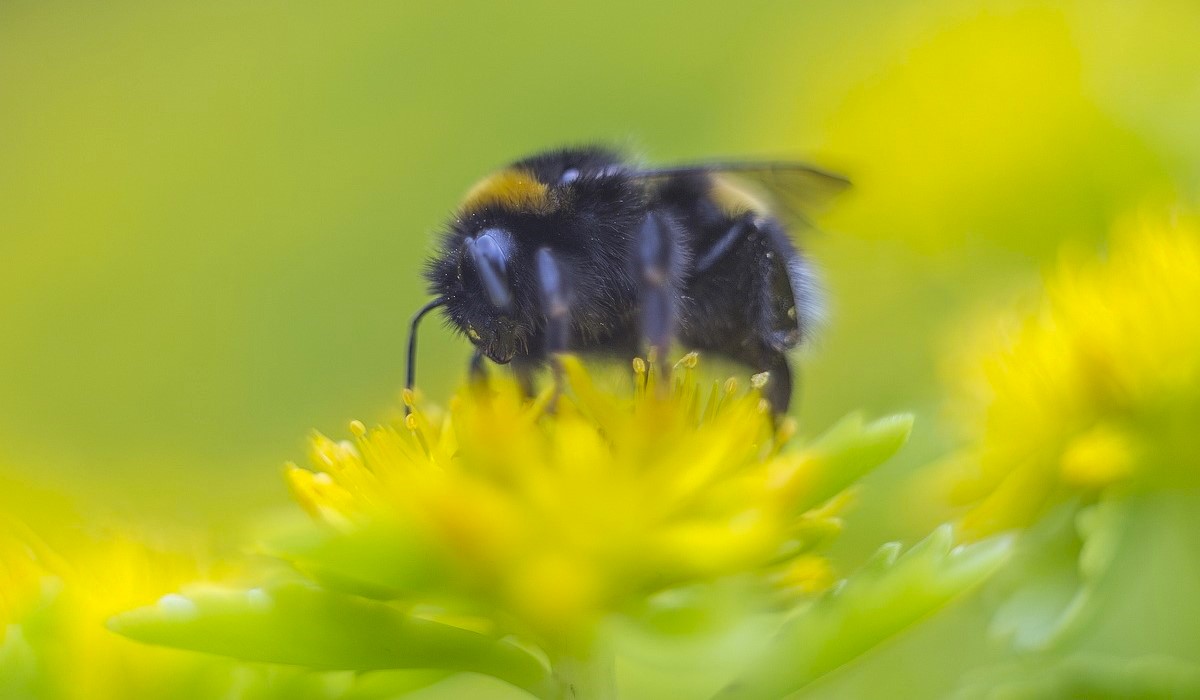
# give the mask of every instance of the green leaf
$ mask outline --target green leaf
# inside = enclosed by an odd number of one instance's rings
[[[307,521],[301,525],[273,535],[262,546],[264,553],[289,562],[302,573],[326,587],[334,590],[381,600],[395,599],[425,587],[442,574],[438,558],[410,532],[398,526],[375,525],[362,527],[350,532],[338,532],[319,523]]]
[[[986,579],[1006,560],[1011,548],[1011,538],[1003,537],[951,550],[952,530],[945,524],[901,557],[897,545],[885,545],[864,568],[811,605],[798,611],[783,627],[772,646],[740,678],[717,695],[721,698],[780,698],[798,690],[869,651],[940,608]]]
[[[880,419],[865,425],[861,413],[854,413],[847,416],[819,437],[805,449],[815,459],[817,467],[814,471],[816,480],[807,490],[804,499],[798,504],[800,512],[814,507],[830,499],[893,456],[906,442],[913,426],[913,417],[909,414],[900,414]]]
[[[7,698],[34,697],[37,678],[37,659],[34,651],[26,640],[22,626],[18,624],[10,624],[5,628],[0,630],[0,697]]]
[[[109,620],[110,629],[141,642],[221,655],[251,661],[298,665],[320,670],[438,669],[475,672],[493,676],[541,696],[548,685],[548,671],[535,656],[513,644],[461,628],[409,615],[390,605],[322,590],[293,582],[271,589],[234,590],[210,589],[166,596],[156,605],[125,612]]]
[[[454,674],[443,670],[387,670],[361,674],[357,676],[352,687],[340,696],[337,700],[374,700],[384,698],[398,698],[441,682]]]
[[[1104,583],[1118,543],[1124,535],[1127,519],[1124,504],[1118,501],[1104,501],[1081,508],[1077,502],[1065,503],[1047,513],[1041,520],[1022,534],[1009,567],[989,585],[996,590],[1006,592],[1006,598],[994,614],[990,631],[994,635],[1009,640],[1016,649],[1026,652],[1050,649],[1063,643],[1071,636],[1079,633],[1096,614]]]
[[[951,696],[956,700],[1055,700],[1059,698],[1087,698],[1091,700],[1118,700],[1130,698],[1169,700],[1200,697],[1200,667],[1193,662],[1168,657],[1150,656],[1129,659],[1107,655],[1077,654],[1048,664],[1014,663],[990,668],[977,673]]]

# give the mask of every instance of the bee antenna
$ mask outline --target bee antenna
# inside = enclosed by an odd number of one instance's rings
[[[418,326],[423,317],[433,310],[446,304],[448,299],[444,296],[440,296],[427,303],[418,310],[411,319],[408,340],[406,374],[406,389],[413,390],[415,383],[417,338]],[[407,405],[404,410],[408,411]]]

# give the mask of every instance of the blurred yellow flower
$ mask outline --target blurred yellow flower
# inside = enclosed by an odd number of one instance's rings
[[[49,542],[16,517],[0,513],[0,677],[0,696],[76,699],[107,697],[204,697],[209,693],[226,692],[232,680],[232,664],[134,644],[105,629],[105,620],[128,607],[150,603],[183,584],[206,578],[198,559],[183,553],[159,551],[121,535],[98,541],[78,534]]]
[[[640,389],[630,398],[597,387],[576,358],[563,359],[569,390],[548,412],[549,394],[529,403],[511,380],[496,378],[487,389],[469,387],[456,397],[443,417],[415,408],[403,427],[352,427],[354,442],[337,442],[319,435],[312,440],[313,471],[290,466],[287,477],[298,500],[318,519],[346,533],[383,523],[398,525],[433,553],[443,574],[427,593],[444,599],[450,590],[465,600],[483,602],[493,619],[518,621],[518,628],[552,642],[587,634],[601,616],[671,586],[751,571],[767,573],[783,587],[814,595],[834,581],[828,563],[812,554],[812,547],[837,530],[836,507],[812,512],[863,473],[834,464],[817,450],[781,450],[795,426],[787,419],[777,427],[756,390],[745,391],[733,380],[704,392],[695,372],[696,356],[691,354],[677,364],[668,392],[637,362]],[[903,442],[902,434],[880,459],[863,458],[873,466]],[[907,433],[907,422],[900,419],[892,433]]]
[[[43,582],[53,577],[53,572],[64,568],[57,557],[21,522],[0,512],[0,632],[20,622],[41,599]],[[0,643],[5,638],[0,634]]]
[[[934,22],[938,9],[915,3],[890,26],[879,30],[871,47],[849,49],[844,61],[831,61],[825,89],[844,96],[826,119],[824,149],[855,181],[855,197],[832,213],[832,227],[869,235],[894,237],[941,251],[970,241],[991,240],[1023,251],[1044,250],[1051,241],[1034,222],[1061,226],[1060,235],[1074,236],[1139,195],[1166,186],[1149,150],[1089,99],[1075,37],[1063,9],[1025,4],[984,10],[963,6]]]
[[[978,447],[969,460],[973,474],[957,483],[959,499],[976,503],[964,519],[966,531],[979,535],[1027,524],[1051,504],[1071,494],[1088,493],[1121,482],[1161,484],[1196,479],[1200,441],[1200,306],[1200,224],[1193,218],[1166,220],[1142,219],[1115,234],[1108,257],[1098,261],[1070,259],[1048,280],[1042,299],[1029,313],[1011,314],[982,338],[980,347],[962,354],[954,374],[961,395],[957,415]]]

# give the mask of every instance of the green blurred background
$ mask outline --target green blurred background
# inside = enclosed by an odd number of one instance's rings
[[[848,174],[857,184],[807,243],[823,271],[831,302],[831,323],[804,358],[803,426],[813,433],[850,410],[918,412],[915,441],[863,496],[864,527],[848,531],[848,547],[921,534],[944,514],[928,508],[895,507],[906,473],[946,452],[948,441],[939,416],[938,362],[966,318],[1031,286],[1064,245],[1102,242],[1113,220],[1145,203],[1194,194],[1200,175],[1200,64],[1200,5],[1194,2],[894,2],[887,0],[719,3],[609,3],[581,9],[566,3],[93,3],[5,0],[0,11],[0,467],[7,475],[77,496],[85,509],[141,522],[225,530],[285,498],[278,466],[300,455],[305,434],[314,427],[339,435],[350,418],[379,419],[394,408],[401,385],[406,319],[424,297],[419,271],[434,231],[471,183],[497,165],[541,148],[581,142],[612,142],[664,163],[721,156],[801,156]],[[426,393],[443,397],[462,372],[468,348],[432,325],[421,350]]]

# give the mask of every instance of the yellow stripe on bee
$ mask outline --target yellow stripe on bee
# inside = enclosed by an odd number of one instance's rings
[[[732,217],[748,213],[766,214],[770,212],[770,208],[766,201],[749,187],[726,176],[714,173],[711,177],[712,183],[710,195],[723,212]]]
[[[528,171],[510,168],[494,173],[476,184],[469,190],[462,203],[463,213],[470,213],[491,206],[496,206],[511,211],[531,213],[550,213],[555,207],[548,186],[540,182]]]

